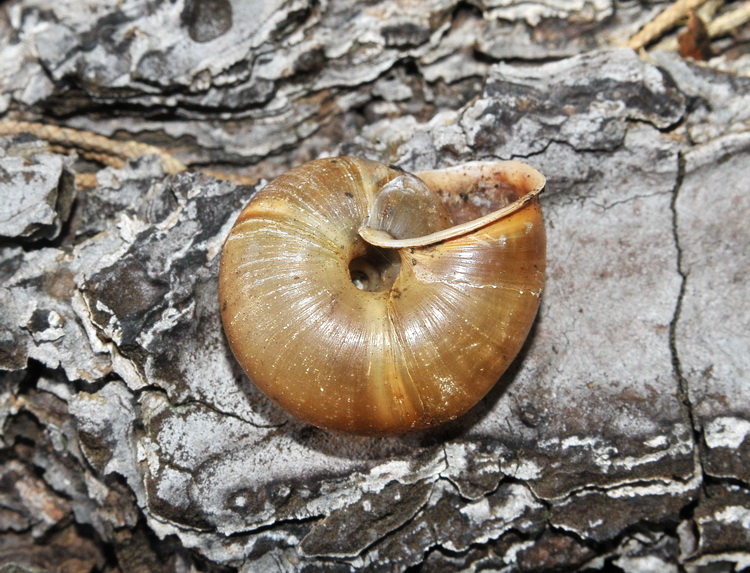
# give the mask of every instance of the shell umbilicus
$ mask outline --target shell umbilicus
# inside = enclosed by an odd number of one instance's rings
[[[244,207],[226,241],[221,260],[219,283],[222,321],[232,351],[250,378],[272,400],[305,422],[330,430],[365,435],[397,435],[446,422],[463,414],[485,396],[520,350],[535,317],[544,281],[546,238],[538,196],[546,181],[538,171],[520,162],[479,162],[411,175],[370,160],[340,157],[313,161],[291,170],[266,186]],[[473,194],[491,205],[491,213],[475,213],[464,199]]]

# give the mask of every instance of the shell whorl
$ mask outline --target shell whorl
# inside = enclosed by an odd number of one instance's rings
[[[454,168],[418,173],[416,183],[399,171],[369,160],[341,157],[313,161],[287,172],[260,191],[241,212],[225,244],[220,267],[220,299],[223,324],[234,355],[256,385],[274,401],[299,418],[325,429],[367,435],[395,435],[435,425],[458,417],[478,402],[493,386],[521,348],[537,311],[545,273],[545,234],[538,196],[545,182],[540,173],[518,162],[471,163]],[[440,199],[465,192],[470,186],[509,188],[508,204],[480,218],[454,226]]]

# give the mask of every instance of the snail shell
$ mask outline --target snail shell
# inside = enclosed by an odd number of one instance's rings
[[[544,281],[546,238],[538,196],[546,180],[537,170],[519,162],[480,162],[412,175],[363,158],[339,157],[313,161],[285,173],[256,194],[240,214],[224,245],[220,269],[219,293],[223,325],[232,351],[250,378],[272,400],[305,422],[330,430],[365,435],[396,435],[439,424],[462,415],[486,395],[520,350],[536,314]],[[449,212],[445,205],[467,206],[463,198],[473,194],[496,203],[494,211],[473,219],[474,213]]]

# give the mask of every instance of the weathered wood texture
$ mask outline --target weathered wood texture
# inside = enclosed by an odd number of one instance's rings
[[[7,119],[39,120],[163,146],[194,170],[167,177],[154,155],[105,169],[81,149],[76,157],[29,134],[0,138],[0,422],[2,426],[0,571],[37,570],[173,571],[238,569],[242,571],[465,570],[537,571],[578,568],[636,571],[732,571],[750,565],[750,302],[746,286],[750,264],[750,80],[742,75],[748,55],[702,67],[661,51],[646,61],[620,44],[662,7],[597,0],[593,2],[354,2],[189,0],[93,2],[28,0],[0,4],[0,113]],[[417,170],[485,158],[522,158],[549,177],[543,202],[548,228],[548,282],[532,334],[516,364],[478,408],[449,427],[401,438],[363,439],[329,434],[292,420],[257,391],[235,364],[221,332],[216,291],[220,246],[241,206],[263,184],[242,186],[200,173],[204,167],[266,179],[303,160],[329,154],[357,154]],[[96,187],[76,187],[74,174],[94,171]]]

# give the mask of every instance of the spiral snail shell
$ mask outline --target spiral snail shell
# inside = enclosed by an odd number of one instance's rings
[[[485,396],[520,350],[537,312],[544,281],[546,238],[538,196],[546,181],[538,171],[520,162],[478,162],[412,175],[373,161],[348,157],[315,160],[284,173],[254,196],[239,216],[226,241],[220,265],[219,290],[222,321],[231,348],[246,373],[270,399],[309,424],[334,431],[373,436],[396,435],[436,425],[460,416]],[[465,199],[475,194],[495,210],[477,217]]]

